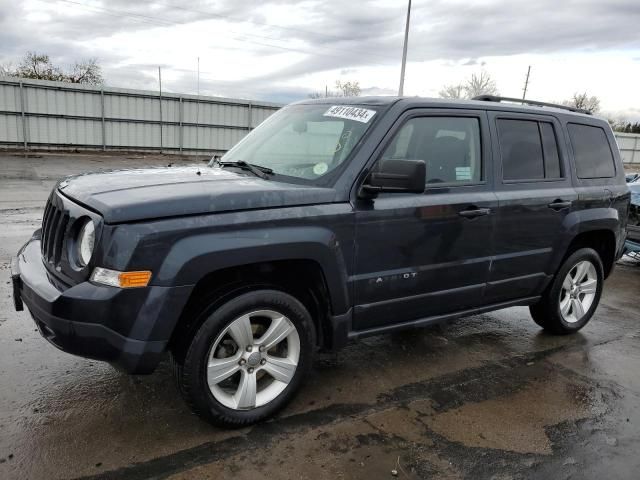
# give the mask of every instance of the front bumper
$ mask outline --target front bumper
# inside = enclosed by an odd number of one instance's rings
[[[151,373],[162,359],[172,332],[191,291],[191,287],[149,287],[133,289],[121,289],[84,282],[71,286],[64,286],[52,278],[42,262],[39,237],[33,237],[20,251],[18,255],[11,263],[11,275],[14,292],[14,306],[19,312],[24,304],[28,308],[42,336],[56,347],[66,352],[88,358],[106,361],[129,373]]]

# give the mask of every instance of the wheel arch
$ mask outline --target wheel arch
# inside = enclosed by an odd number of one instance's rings
[[[196,284],[175,326],[169,342],[169,347],[174,356],[181,357],[188,347],[188,342],[204,319],[202,313],[204,309],[211,311],[231,299],[243,293],[260,289],[277,289],[289,294],[301,301],[312,317],[315,329],[314,335],[317,346],[321,347],[330,341],[332,333],[330,318],[333,308],[325,271],[316,260],[307,258],[295,258],[264,261],[232,266],[212,271],[204,275]]]
[[[605,278],[611,273],[615,264],[617,253],[621,247],[621,237],[622,224],[617,208],[593,208],[584,210],[577,210],[566,216],[563,226],[565,231],[563,248],[558,249],[555,265],[559,268],[563,261],[574,251],[579,248],[586,247],[593,248],[599,255],[603,263]]]
[[[566,250],[564,258],[566,258],[572,253],[581,248],[591,248],[597,252],[602,262],[605,280],[612,271],[615,263],[616,251],[616,237],[614,232],[609,229],[595,229],[578,233],[570,242]]]

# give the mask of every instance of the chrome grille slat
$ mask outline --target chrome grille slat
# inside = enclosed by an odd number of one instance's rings
[[[69,213],[63,212],[56,228],[55,232],[55,236],[53,242],[53,262],[56,266],[60,264],[63,243],[66,232],[67,226],[69,222]]]
[[[41,248],[43,255],[45,251],[46,239],[46,233],[52,211],[51,198],[47,203],[43,217],[42,227],[41,234]]]
[[[44,230],[43,235],[43,254],[48,261],[48,250],[50,242],[51,236],[51,231],[53,227],[55,216],[57,211],[54,205],[52,203],[47,219],[45,232]]]
[[[53,214],[52,219],[48,228],[46,246],[45,244],[46,252],[46,257],[47,261],[52,261],[54,243],[52,237],[55,233],[55,230],[58,226],[61,215],[61,211],[56,208]]]

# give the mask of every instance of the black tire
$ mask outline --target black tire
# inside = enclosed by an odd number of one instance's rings
[[[530,312],[535,322],[548,332],[559,335],[575,333],[586,325],[593,315],[599,304],[604,282],[604,275],[602,262],[597,252],[590,248],[580,248],[566,258],[539,302],[530,306]],[[565,279],[578,263],[588,260],[595,268],[597,282],[595,295],[590,307],[578,321],[572,322],[567,322],[561,313],[560,300]]]
[[[192,340],[182,361],[177,357],[173,357],[174,371],[180,392],[193,411],[214,425],[236,428],[253,424],[273,415],[290,401],[300,386],[308,370],[311,366],[315,343],[313,321],[305,306],[294,297],[281,291],[263,289],[242,294],[218,306],[214,304],[202,311],[198,320],[199,327]],[[294,374],[286,387],[278,396],[268,403],[248,410],[237,410],[226,406],[216,399],[208,385],[206,366],[211,348],[218,337],[233,321],[241,316],[256,310],[271,310],[281,313],[288,318],[297,330],[300,346],[298,363]]]

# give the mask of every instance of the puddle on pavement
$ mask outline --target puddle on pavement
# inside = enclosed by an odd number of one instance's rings
[[[553,446],[546,432],[547,427],[568,421],[575,421],[603,413],[603,407],[592,387],[579,383],[572,383],[557,374],[553,378],[537,381],[512,395],[493,399],[478,403],[471,403],[424,419],[425,424],[435,432],[453,442],[458,442],[467,447],[488,448],[523,453],[551,455]]]

